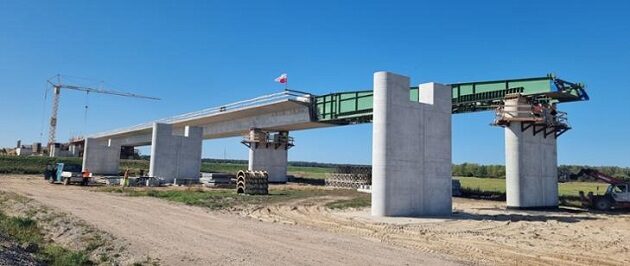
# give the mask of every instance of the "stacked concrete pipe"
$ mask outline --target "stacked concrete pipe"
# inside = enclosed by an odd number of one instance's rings
[[[268,173],[265,171],[251,171],[239,171],[237,174],[237,194],[262,195],[268,195]]]

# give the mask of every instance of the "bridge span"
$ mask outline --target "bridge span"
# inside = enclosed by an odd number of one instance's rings
[[[169,182],[176,178],[198,178],[201,165],[201,146],[204,139],[244,136],[243,143],[249,147],[249,170],[267,170],[271,182],[286,182],[288,150],[294,145],[289,131],[362,123],[373,123],[373,182],[372,213],[379,216],[451,214],[451,114],[497,110],[496,125],[506,127],[506,174],[508,206],[518,208],[557,207],[557,161],[556,138],[571,127],[555,108],[558,103],[589,100],[583,85],[562,80],[551,75],[534,78],[458,83],[446,85],[430,82],[411,88],[409,78],[386,72],[376,72],[373,90],[343,92],[320,95],[288,90],[243,101],[175,116],[129,127],[90,135],[85,140],[83,168],[95,174],[119,174],[121,147],[151,145],[150,176],[159,177]],[[539,106],[555,113],[551,114],[532,112]]]

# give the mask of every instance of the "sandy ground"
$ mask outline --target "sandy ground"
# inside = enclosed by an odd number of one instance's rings
[[[171,203],[153,198],[125,197],[109,193],[91,192],[79,187],[52,186],[43,182],[37,177],[32,178],[0,176],[0,190],[14,191],[77,216],[129,243],[130,253],[158,258],[165,264],[275,264],[352,264],[356,265],[395,264],[428,264],[549,265],[630,265],[630,214],[621,212],[593,213],[575,210],[543,211],[520,211],[506,210],[503,202],[486,201],[454,198],[454,216],[443,218],[374,218],[369,216],[369,209],[338,211],[328,209],[323,205],[338,198],[320,197],[237,211],[214,211]]]
[[[621,212],[603,213],[598,214],[576,210],[542,211],[520,211],[506,210],[504,202],[499,202],[454,198],[454,216],[445,218],[374,218],[369,215],[369,209],[350,211],[331,211],[323,206],[328,200],[320,198],[316,200],[306,200],[249,211],[241,214],[266,221],[295,224],[341,233],[349,233],[378,241],[429,253],[448,254],[473,264],[508,265],[630,265],[630,214]]]
[[[248,215],[219,212],[211,212],[201,208],[171,203],[159,199],[144,197],[128,197],[106,193],[88,191],[81,187],[54,185],[47,184],[38,176],[0,176],[0,190],[16,192],[54,208],[71,214],[102,230],[110,233],[121,241],[128,242],[128,252],[136,256],[135,260],[140,261],[146,257],[157,258],[164,265],[219,265],[232,264],[255,265],[376,265],[416,265],[420,264],[441,265],[458,264],[455,257],[439,254],[430,254],[431,250],[422,250],[385,243],[376,238],[361,234],[332,232],[326,228],[304,226],[284,223],[271,223],[252,218]]]

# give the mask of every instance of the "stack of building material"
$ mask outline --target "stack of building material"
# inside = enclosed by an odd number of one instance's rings
[[[367,193],[371,194],[371,192],[372,186],[370,185],[362,185],[356,190],[359,192]]]
[[[139,177],[129,177],[126,182],[125,186],[132,187],[141,187],[145,186],[150,187],[160,186],[160,185],[164,184],[164,180],[160,178],[154,177],[143,176]],[[121,186],[125,178],[118,176],[101,176],[93,178],[94,183],[101,184],[109,186]]]
[[[173,185],[176,186],[185,186],[189,185],[198,184],[200,183],[200,179],[198,178],[175,178],[173,181]]]
[[[367,166],[341,166],[336,168],[336,172],[328,174],[325,182],[326,186],[338,188],[348,188],[357,189],[363,186],[370,185],[372,180],[371,171],[371,167]]]
[[[199,178],[199,182],[205,186],[209,186],[209,187],[221,185],[226,185],[232,183],[232,178],[234,178],[234,174],[222,173],[202,173],[202,175],[200,179]]]
[[[145,186],[150,187],[156,187],[161,186],[164,182],[165,181],[161,178],[155,177],[147,177],[145,181]]]
[[[241,194],[241,193],[253,195],[268,195],[268,173],[265,171],[248,171],[239,171],[237,174],[237,193]]]
[[[122,178],[118,176],[103,176],[101,177],[97,177],[93,179],[95,183],[99,184],[103,184],[109,186],[120,185],[121,180]]]

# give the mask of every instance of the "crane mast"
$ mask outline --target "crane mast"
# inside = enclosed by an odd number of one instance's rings
[[[50,119],[48,142],[49,145],[56,142],[56,134],[57,118],[59,103],[60,93],[61,87],[53,86],[52,107]]]
[[[129,97],[146,99],[153,100],[160,100],[160,98],[146,96],[125,92],[96,88],[66,84],[62,83],[61,80],[60,75],[57,75],[58,82],[55,83],[50,80],[46,81],[53,87],[52,104],[49,127],[48,145],[56,144],[56,133],[58,118],[58,112],[60,100],[60,94],[62,89],[66,89],[86,92],[87,93],[93,93],[106,94],[124,97]]]

